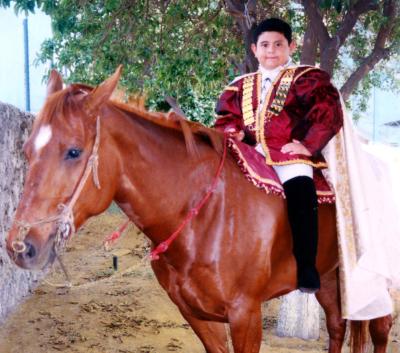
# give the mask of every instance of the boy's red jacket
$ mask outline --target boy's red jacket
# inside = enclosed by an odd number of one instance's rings
[[[217,129],[224,131],[228,129],[241,130],[245,132],[245,142],[251,145],[262,144],[266,157],[266,163],[270,165],[282,165],[296,163],[306,163],[318,168],[323,168],[327,166],[321,151],[332,137],[339,131],[343,123],[343,114],[338,90],[332,85],[329,74],[318,68],[307,66],[292,66],[282,70],[278,75],[266,96],[264,106],[259,109],[261,86],[261,72],[256,72],[239,77],[226,87],[221,95],[216,107],[217,119],[215,125]],[[294,139],[298,140],[312,153],[312,157],[280,153],[281,147]]]

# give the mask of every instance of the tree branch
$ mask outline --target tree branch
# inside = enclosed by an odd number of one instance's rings
[[[379,8],[378,3],[374,0],[364,1],[366,0],[359,0],[352,6],[350,10],[346,13],[340,26],[336,33],[336,37],[338,38],[337,45],[341,46],[349,35],[354,27],[360,15],[373,10],[377,10]]]
[[[399,14],[399,5],[396,0],[385,0],[383,11],[383,15],[387,20],[382,23],[378,33],[376,39],[372,53],[363,60],[361,64],[350,76],[340,90],[344,100],[348,99],[352,92],[363,78],[371,71],[380,60],[387,59],[391,54],[393,49],[397,44],[395,41],[390,47],[385,47],[386,43],[390,37],[394,28],[396,18]]]
[[[321,14],[318,9],[317,0],[302,0],[303,7],[308,18],[313,31],[317,38],[320,44],[325,43],[331,40],[331,38],[325,25],[323,21],[323,18]]]
[[[362,79],[369,73],[380,60],[385,59],[389,57],[391,53],[389,49],[383,49],[375,50],[369,55],[369,56],[365,58],[361,64],[350,76],[346,82],[342,87],[340,91],[344,100],[346,101]]]
[[[226,0],[225,3],[225,7],[227,12],[232,15],[232,16],[241,18],[244,16],[243,13],[244,8],[242,7],[238,4],[231,0]]]
[[[385,0],[384,5],[383,11],[383,15],[387,20],[381,26],[377,36],[374,49],[378,47],[379,48],[384,48],[387,40],[390,36],[394,28],[396,18],[398,14],[399,8],[399,3],[395,0]]]
[[[226,0],[225,3],[226,11],[234,17],[237,24],[240,30],[245,46],[246,52],[246,56],[240,73],[245,73],[255,71],[258,65],[256,60],[251,50],[251,45],[252,41],[251,34],[251,30],[249,27],[248,22],[250,22],[253,26],[256,22],[256,9],[257,1],[252,0],[247,2],[249,19],[246,19],[245,10],[245,0]]]
[[[311,21],[309,19],[307,26],[304,36],[301,55],[300,62],[301,64],[306,65],[310,65],[314,66],[316,63],[317,53],[317,49],[318,45],[317,38],[314,33],[312,27]]]

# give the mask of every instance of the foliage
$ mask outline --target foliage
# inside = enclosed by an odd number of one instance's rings
[[[43,45],[40,60],[44,62],[51,61],[54,67],[68,73],[68,82],[83,82],[97,84],[111,74],[121,62],[124,66],[124,72],[121,83],[128,93],[139,93],[148,97],[149,108],[158,110],[167,108],[164,99],[166,95],[174,96],[192,119],[211,123],[213,116],[213,106],[222,88],[238,73],[231,69],[229,62],[244,54],[235,35],[231,34],[229,29],[233,26],[233,20],[227,13],[223,12],[218,1],[203,1],[189,2],[181,0],[172,1],[167,5],[159,1],[137,1],[105,0],[85,1],[65,0],[63,1],[43,1],[41,5],[52,18],[54,37],[45,41]]]
[[[341,47],[339,53],[335,58],[333,79],[338,87],[342,87],[349,82],[355,71],[363,66],[366,71],[358,85],[352,92],[352,97],[347,103],[348,107],[352,109],[355,116],[367,109],[368,101],[372,93],[372,88],[376,87],[396,93],[400,92],[400,72],[398,64],[400,57],[400,18],[394,19],[393,27],[386,39],[385,43],[380,43],[386,52],[375,67],[369,59],[380,54],[383,48],[377,47],[377,38],[382,35],[381,30],[383,25],[388,24],[388,18],[383,16],[383,8],[388,1],[382,0],[317,0],[323,21],[330,38],[335,41],[334,46],[338,45],[340,41],[337,37],[341,28],[348,19],[350,13],[356,11],[353,7],[357,4],[369,9],[358,16],[357,21]]]
[[[195,1],[173,0],[55,0],[0,0],[0,6],[10,6],[14,3],[16,11],[32,11],[38,7],[51,16],[54,36],[43,43],[39,61],[50,62],[52,66],[63,72],[69,82],[83,82],[98,84],[114,71],[121,62],[124,68],[121,84],[129,93],[146,95],[149,109],[160,110],[169,109],[163,98],[167,95],[174,96],[190,118],[207,123],[213,122],[213,107],[223,87],[240,73],[240,65],[245,55],[242,32],[237,23],[235,15],[227,12],[226,2],[219,0],[199,0]],[[335,62],[335,80],[340,87],[346,80],[373,48],[375,38],[380,26],[385,20],[379,11],[369,11],[359,18],[354,29],[344,43]],[[274,1],[258,0],[256,15],[257,20],[270,16],[278,16],[290,21],[299,43],[305,30],[307,21],[302,7],[298,2],[287,0]],[[398,69],[383,60],[373,72],[365,77],[353,94],[358,97],[356,107],[363,109],[372,86],[387,87],[394,91],[399,88]],[[356,0],[317,0],[330,36],[334,37],[347,12]],[[400,53],[400,25],[398,22],[391,38],[393,53]],[[293,58],[298,61],[301,53],[298,49]],[[377,5],[382,6],[383,0],[376,0]]]

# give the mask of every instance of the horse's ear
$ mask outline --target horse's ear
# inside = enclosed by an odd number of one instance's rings
[[[95,112],[100,108],[102,104],[108,101],[116,87],[120,78],[122,69],[122,64],[116,70],[113,75],[103,82],[92,91],[87,98],[87,102],[86,106],[89,111],[87,112],[91,114]]]
[[[50,73],[49,78],[47,84],[47,96],[48,96],[62,89],[63,87],[63,81],[61,76],[60,73],[53,69]]]

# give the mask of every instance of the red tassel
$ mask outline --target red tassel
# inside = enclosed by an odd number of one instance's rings
[[[107,236],[103,242],[103,244],[106,250],[108,250],[109,246],[116,242],[121,236],[124,231],[127,227],[130,222],[130,220],[127,220],[123,225],[119,227],[119,229],[113,232],[108,236]]]

